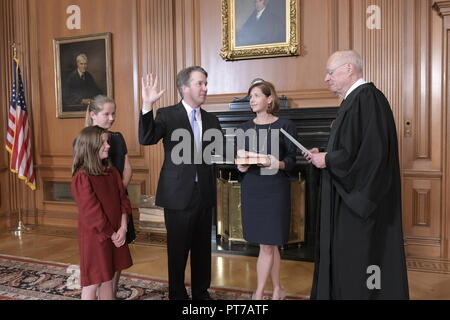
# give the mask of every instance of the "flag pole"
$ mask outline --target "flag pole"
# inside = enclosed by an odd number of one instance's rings
[[[15,186],[15,187],[18,197],[18,223],[16,228],[12,229],[10,231],[16,235],[20,236],[22,232],[32,230],[23,223],[22,219],[21,198],[20,186],[16,181]],[[17,60],[17,46],[15,42],[14,41],[12,45],[11,46],[13,50],[13,58]]]
[[[18,223],[16,227],[17,228],[12,229],[11,232],[19,236],[23,233],[21,232],[29,231],[32,229],[28,227],[23,223],[22,219],[21,198],[20,186],[19,183],[16,183],[16,189],[18,196]]]

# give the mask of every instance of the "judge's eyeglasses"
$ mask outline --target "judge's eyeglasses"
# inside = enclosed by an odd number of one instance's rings
[[[342,64],[338,66],[331,70],[326,70],[326,75],[331,76],[332,76],[335,71],[339,68],[343,66],[348,64],[349,63],[345,63],[343,64]]]

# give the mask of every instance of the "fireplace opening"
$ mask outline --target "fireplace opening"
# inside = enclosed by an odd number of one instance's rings
[[[281,247],[281,255],[283,259],[293,260],[314,261],[314,251],[317,201],[318,201],[320,183],[319,178],[320,172],[307,163],[301,163],[296,166],[295,174],[291,181],[291,208],[290,231],[288,243]],[[220,252],[251,256],[257,256],[259,252],[259,245],[247,242],[243,237],[240,190],[239,173],[233,165],[219,165],[217,169],[216,190],[216,206],[214,211],[213,234],[214,249]]]

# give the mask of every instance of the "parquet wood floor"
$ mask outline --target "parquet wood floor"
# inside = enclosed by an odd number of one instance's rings
[[[26,257],[43,260],[73,264],[79,264],[78,246],[76,234],[73,230],[61,228],[57,234],[40,230],[15,235],[3,228],[0,232],[0,254]],[[256,283],[256,258],[236,255],[213,254],[212,263],[212,286],[243,288],[254,290]],[[447,271],[448,264],[437,265],[434,272],[417,271],[433,262],[423,262],[416,260],[408,261],[410,268],[408,273],[411,299],[441,299],[450,300],[450,275]],[[134,264],[127,272],[163,278],[167,278],[167,259],[165,247],[160,245],[148,245],[134,244],[130,246]],[[296,295],[309,296],[311,287],[314,267],[312,263],[307,262],[283,260],[281,267],[281,282],[287,292]],[[190,274],[188,265],[186,275],[186,281],[190,283]],[[270,280],[266,287],[267,292],[271,290]]]

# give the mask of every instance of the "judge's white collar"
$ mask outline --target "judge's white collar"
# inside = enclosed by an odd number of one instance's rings
[[[351,92],[352,92],[360,86],[367,83],[363,78],[361,78],[357,80],[349,89],[346,94],[344,99],[346,99]]]

